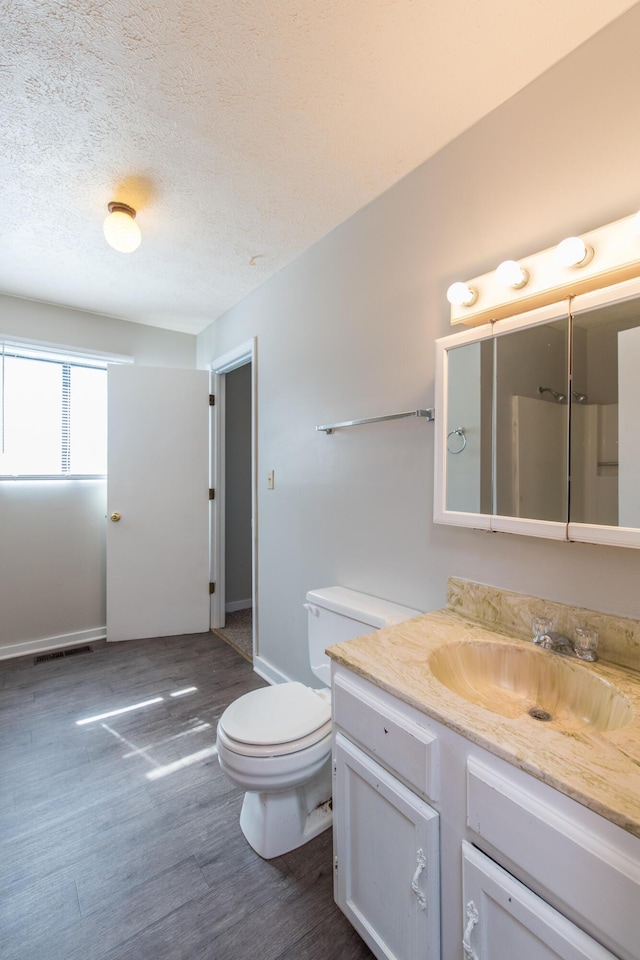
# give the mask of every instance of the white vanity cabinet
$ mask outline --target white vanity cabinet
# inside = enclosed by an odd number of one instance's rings
[[[334,820],[335,900],[379,960],[440,960],[439,856],[439,815],[415,790],[425,794],[426,780],[433,775],[435,739],[425,731],[414,730],[390,709],[385,710],[349,683],[338,680],[334,686],[334,714],[363,748],[335,727],[333,811],[339,811]],[[400,775],[411,783],[411,789],[399,779]]]
[[[335,782],[334,803],[342,812],[336,825],[335,850],[336,901],[378,958],[416,960],[439,960],[439,886],[438,813],[348,740],[338,734],[335,747]]]
[[[385,691],[334,662],[333,667],[335,900],[380,960],[626,960],[640,958],[640,839]]]

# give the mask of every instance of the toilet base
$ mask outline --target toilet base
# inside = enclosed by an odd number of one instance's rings
[[[327,763],[312,781],[297,788],[278,792],[246,792],[240,816],[240,827],[251,847],[264,859],[271,859],[295,849],[317,836],[332,825],[331,774],[330,757]]]

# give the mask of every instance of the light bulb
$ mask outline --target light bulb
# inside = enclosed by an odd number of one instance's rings
[[[141,232],[139,226],[135,222],[136,211],[125,203],[111,202],[108,204],[109,214],[104,220],[103,231],[108,244],[118,252],[127,253],[135,251],[141,243]]]
[[[556,261],[560,266],[569,268],[583,265],[589,261],[593,255],[593,251],[580,237],[568,237],[561,242],[557,247],[555,253]]]
[[[496,279],[501,286],[516,289],[521,289],[527,284],[529,277],[528,271],[523,268],[515,260],[506,260],[499,265],[496,270]]]
[[[466,283],[458,281],[453,283],[447,290],[447,299],[449,303],[455,306],[470,306],[477,300],[477,291],[469,287]]]

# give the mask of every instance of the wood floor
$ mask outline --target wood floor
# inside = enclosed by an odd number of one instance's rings
[[[257,856],[245,841],[238,824],[242,795],[221,773],[214,750],[216,721],[225,707],[238,696],[263,684],[248,664],[217,636],[205,634],[116,644],[96,643],[92,652],[34,665],[32,657],[0,662],[0,955],[3,960],[336,960],[364,960],[373,956],[332,901],[331,830],[295,852],[268,862]]]

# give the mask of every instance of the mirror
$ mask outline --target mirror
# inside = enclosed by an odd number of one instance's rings
[[[569,370],[569,320],[568,316],[561,319],[497,335],[495,339],[495,450],[494,513],[503,516],[562,522],[566,522],[568,498],[567,463],[569,412],[568,396]]]
[[[437,371],[436,521],[555,538],[640,546],[640,290],[640,281],[634,280],[594,293],[583,294],[565,302],[437,340]]]
[[[491,340],[460,345],[450,351],[448,357],[447,438],[447,465],[446,510],[489,515],[492,511],[492,442],[493,344]]]
[[[576,523],[640,528],[640,419],[640,301],[634,298],[584,309],[577,304],[573,312],[573,379],[571,399],[571,491],[570,522]]]

